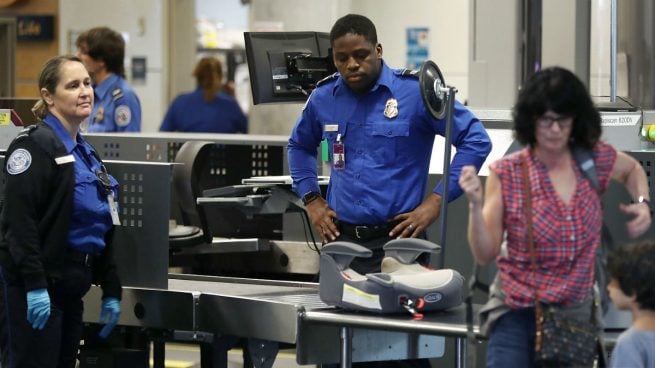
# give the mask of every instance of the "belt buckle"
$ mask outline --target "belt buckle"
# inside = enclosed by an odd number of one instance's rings
[[[368,229],[368,227],[366,226],[355,226],[355,234],[357,238],[361,240],[363,237],[363,235],[360,235],[360,230],[364,231]]]

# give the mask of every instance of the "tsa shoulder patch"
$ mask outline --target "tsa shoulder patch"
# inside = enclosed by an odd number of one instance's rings
[[[128,105],[119,105],[115,110],[114,114],[114,118],[116,125],[122,127],[126,126],[130,123],[131,119],[131,111]]]
[[[7,160],[7,164],[6,168],[8,173],[12,175],[20,174],[26,171],[30,166],[32,162],[32,158],[30,152],[23,148],[19,148],[14,151]]]

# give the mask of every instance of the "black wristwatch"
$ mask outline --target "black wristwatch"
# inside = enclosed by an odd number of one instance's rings
[[[302,201],[305,206],[315,200],[319,198],[321,198],[321,193],[313,191],[311,191],[307,193],[302,197]]]

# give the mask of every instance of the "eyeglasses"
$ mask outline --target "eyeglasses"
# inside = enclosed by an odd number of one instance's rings
[[[571,127],[574,119],[572,116],[567,116],[563,115],[559,116],[545,115],[541,115],[543,116],[538,117],[536,121],[538,126],[542,128],[548,128],[552,127],[553,123],[557,123],[561,129],[563,129]]]

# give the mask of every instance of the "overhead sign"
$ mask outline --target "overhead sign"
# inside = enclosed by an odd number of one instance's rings
[[[16,17],[17,33],[17,41],[50,41],[54,40],[54,16],[28,15],[20,15]]]

